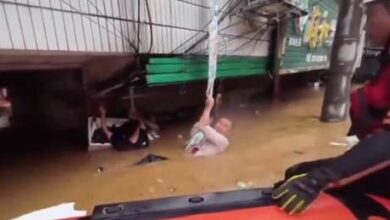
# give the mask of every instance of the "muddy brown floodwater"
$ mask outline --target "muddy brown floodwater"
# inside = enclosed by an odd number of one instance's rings
[[[237,108],[232,116],[235,126],[230,138],[231,146],[227,152],[217,157],[193,159],[184,155],[181,141],[177,138],[179,134],[186,135],[190,127],[189,123],[172,126],[164,131],[160,140],[149,149],[135,152],[116,152],[112,150],[106,150],[91,152],[55,152],[7,159],[7,163],[0,163],[0,219],[8,219],[35,210],[66,202],[76,202],[76,208],[86,210],[90,213],[95,205],[123,201],[128,201],[236,189],[240,187],[268,187],[281,178],[285,169],[298,162],[338,155],[346,150],[345,146],[330,146],[330,142],[343,140],[348,127],[348,123],[325,124],[318,121],[323,93],[306,89],[297,91],[288,101],[263,108],[258,106],[243,106]],[[135,167],[131,165],[149,153],[152,153],[168,157],[168,161],[150,165]],[[97,171],[99,167],[103,168],[102,172]]]

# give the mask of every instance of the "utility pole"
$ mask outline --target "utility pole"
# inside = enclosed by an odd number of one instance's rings
[[[363,49],[365,36],[364,27],[366,22],[366,18],[364,10],[362,6],[362,0],[342,0],[341,3],[333,48],[331,58],[329,74],[329,78],[326,85],[325,97],[323,102],[321,120],[325,122],[338,122],[343,121],[347,118],[350,104],[349,103],[351,88],[351,80],[356,68],[360,62]]]
[[[280,74],[281,64],[283,56],[285,40],[286,40],[287,25],[286,21],[280,20],[280,16],[279,15],[276,19],[276,43],[274,51],[275,54],[273,59],[273,72],[272,70],[273,78],[273,100],[275,101],[279,101],[281,92],[280,89]]]

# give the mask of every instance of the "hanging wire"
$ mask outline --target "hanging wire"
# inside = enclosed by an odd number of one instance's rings
[[[136,46],[131,42],[129,38],[124,35],[120,33],[119,33],[120,35],[118,36],[115,29],[115,32],[113,32],[107,27],[101,25],[97,22],[95,21],[88,15],[87,19],[91,22],[90,24],[91,32],[92,36],[94,36],[93,31],[92,33],[92,28],[91,23],[94,23],[95,24],[99,26],[99,28],[102,28],[109,32],[115,36],[119,38],[123,38],[126,39],[126,40],[134,50],[136,50]],[[79,10],[70,4],[66,2],[64,2],[64,0],[59,0],[61,1],[65,4],[69,6],[71,8],[72,12],[77,12],[81,15],[84,16],[84,14]],[[89,5],[90,4],[86,4],[88,5],[88,9],[89,15],[90,14]],[[95,51],[95,44],[93,44],[94,48]],[[103,16],[106,17],[108,16]]]
[[[78,40],[76,28],[75,24],[74,15],[75,14],[71,13],[71,17],[73,29],[74,36],[77,50],[78,52],[80,49]]]
[[[250,41],[246,42],[245,42],[234,50],[230,51],[232,52],[236,52],[236,51],[246,47],[247,46],[252,45],[252,43],[256,42],[256,46],[254,47],[257,47],[259,42],[269,41],[257,37],[260,36],[264,36],[264,34],[266,33],[265,31],[263,35],[262,32],[258,32],[253,38],[247,39]],[[205,53],[208,49],[209,48],[204,48],[194,52],[194,54],[198,54]],[[311,5],[310,5],[309,9],[310,9],[316,6],[322,2],[324,0],[318,0]],[[282,17],[281,15],[277,14],[273,19],[274,19],[280,22]],[[291,12],[296,10],[294,7],[293,9],[289,9],[288,11],[283,14],[285,14],[289,15],[290,13]],[[232,36],[231,40],[227,43],[229,43],[234,40],[239,38],[241,38],[237,36],[237,37]],[[246,33],[242,34],[245,35],[255,32],[253,30]],[[290,17],[286,16],[285,15],[284,19],[288,19]],[[263,27],[269,23],[266,23],[261,26],[262,27]],[[254,30],[257,32],[263,30],[261,29],[257,30]],[[221,34],[222,37],[225,34]]]
[[[239,39],[243,39],[252,40],[252,38],[245,37],[246,35],[251,34],[258,31],[253,29],[252,30],[242,33],[238,35],[229,35],[221,33],[219,34],[223,37],[226,37],[230,39],[221,43],[229,44],[233,41]],[[206,47],[207,48],[203,48],[195,52],[195,54],[204,53],[206,52],[208,48]],[[267,42],[270,40],[268,39],[257,39],[257,41],[262,42]]]
[[[101,32],[102,28],[102,26],[100,22],[100,18],[98,16],[97,21],[98,29],[99,33],[100,41],[101,50],[103,51],[104,47],[103,43],[102,30]],[[98,8],[96,7],[95,6],[96,10],[97,15],[99,12]],[[103,29],[106,29],[108,32],[108,28],[104,28]],[[97,0],[94,1],[97,2]]]
[[[1,6],[2,6],[5,19],[7,27],[7,32],[8,32],[11,45],[12,50],[13,49],[15,48],[14,46],[14,42],[12,37],[12,33],[11,33],[9,20],[7,15],[7,11],[5,7],[5,5],[1,4]]]
[[[60,50],[59,41],[57,30],[56,21],[55,23],[54,15],[54,11],[52,10],[50,10],[51,14],[51,19],[53,23],[53,26],[55,31],[54,31],[56,42],[57,50]],[[49,1],[49,7],[52,8],[52,1]]]
[[[80,16],[81,22],[82,32],[83,34],[83,38],[85,46],[85,50],[87,51],[88,49],[86,35],[85,30],[85,26],[84,21],[82,16]],[[79,9],[81,12],[81,4],[79,0],[78,3]]]
[[[16,6],[16,10],[18,19],[17,19],[21,33],[24,47],[24,49],[28,49],[26,43],[25,35],[23,27],[21,22],[20,15],[19,6]]]
[[[135,53],[137,50],[137,48],[135,44],[135,39],[132,41],[130,40],[131,36],[132,36],[130,30],[129,25],[126,21],[126,26],[128,41],[131,47],[132,47]],[[124,7],[126,20],[129,20],[129,14],[127,8],[127,1],[124,1],[123,3]],[[135,27],[135,22],[132,22],[132,24],[134,32],[135,32],[136,28]],[[119,6],[119,1],[118,3],[118,8]],[[134,16],[133,17],[134,19]]]
[[[96,51],[96,44],[95,46],[96,39],[94,34],[93,31],[92,25],[93,21],[91,17],[89,16],[90,17],[86,17],[88,18],[90,22],[89,21],[90,30],[92,38],[93,42],[92,40],[93,47],[93,51]],[[90,4],[87,4],[87,9],[89,15],[90,13]],[[80,8],[80,13],[81,11],[81,6]],[[71,8],[74,6],[70,6]],[[76,11],[78,10],[76,9],[75,9]]]
[[[177,53],[180,48],[184,46],[189,42],[199,35],[199,34],[204,33],[205,35],[201,37],[207,36],[207,32],[206,30],[212,21],[212,19],[204,26],[195,34],[188,39],[173,50],[172,49],[171,54],[176,53]],[[221,10],[223,10],[225,7],[229,7],[229,4],[235,0],[227,0],[223,6],[222,6]],[[206,38],[207,40],[207,37]]]
[[[243,37],[246,35],[258,31],[256,30],[251,30],[248,32],[246,32],[239,35],[233,35],[220,33],[220,35],[226,37],[230,37],[229,43],[236,39],[242,38],[243,39],[247,39],[251,41],[253,40],[253,38],[249,38]],[[201,49],[191,53],[195,54],[200,54],[204,53],[209,49],[206,47],[201,48]],[[244,21],[245,20],[241,20],[241,21],[234,23],[220,30],[221,31],[222,31],[238,24]],[[265,22],[261,22],[262,26],[260,27],[264,27],[265,25],[269,25],[269,23]],[[270,41],[267,39],[258,39],[256,40],[261,42],[265,41]]]
[[[124,38],[129,42],[130,42],[131,47],[132,45],[134,46],[127,37],[120,33],[119,37],[116,32],[116,31],[119,31],[116,29],[114,30],[115,32],[111,31],[107,26],[100,25],[99,23],[88,17],[88,18],[92,24],[93,23],[100,26],[98,27],[101,28],[102,28],[109,32],[118,38]],[[72,11],[77,12],[81,14],[82,14],[81,10],[79,10],[70,4],[66,2],[63,3],[67,4],[70,7]],[[107,18],[107,16],[104,16],[104,18]],[[90,14],[89,8],[88,11]],[[92,32],[92,28],[91,26],[91,30]],[[97,11],[99,12],[98,8]],[[90,5],[88,4],[87,4],[88,6]],[[65,0],[60,0],[63,1]]]
[[[150,54],[152,51],[154,38],[153,40],[153,27],[150,23],[149,27],[150,29],[150,43],[148,53]],[[146,8],[148,16],[149,22],[152,23],[153,23],[150,10],[149,1],[147,0],[145,0]]]
[[[228,11],[228,13],[221,16],[220,17],[218,21],[218,23],[221,23],[225,18],[229,16],[229,14],[233,12],[242,2],[239,0],[238,0],[234,2],[236,3],[235,4],[231,3],[235,1],[233,1],[230,2],[232,5]],[[205,35],[194,44],[190,46],[187,50],[184,51],[184,53],[188,53],[189,52],[193,49],[196,48],[197,45],[203,42],[208,39],[209,36],[206,32],[206,35]]]
[[[104,25],[100,25],[100,27],[105,29],[109,32],[114,34],[114,36],[124,38],[131,43],[128,37],[124,36],[121,32],[118,36],[118,32],[117,24],[113,22],[114,18],[109,16],[95,16],[99,18],[97,19],[101,18],[105,19],[107,24],[107,21],[112,24],[115,30],[114,31],[106,25],[104,28]],[[34,5],[24,4],[17,2],[12,3],[18,7],[22,6],[34,8],[39,8],[40,10],[45,9],[72,14],[72,20],[73,18],[73,12],[80,12],[81,8],[76,10],[73,6],[71,10],[72,11],[59,9],[54,9],[47,7],[42,7]],[[149,46],[149,53],[151,53],[153,45],[153,41],[154,36],[152,27],[155,25],[161,25],[159,24],[154,24],[152,20],[152,16],[150,14],[150,8],[148,0],[146,0],[145,5],[148,12],[149,10],[148,16],[149,22],[140,22],[144,24],[150,25],[151,39]],[[205,37],[201,35],[207,35],[206,31],[202,31],[203,29],[199,30],[191,30],[193,31],[197,31],[197,33],[189,38],[186,42],[183,43],[173,50],[172,53],[180,50],[184,48],[190,42],[199,37],[203,38]],[[227,0],[225,3],[226,8],[221,8],[219,11],[227,16],[238,15],[238,12],[231,9],[237,1],[232,0]],[[175,0],[187,4],[191,4],[198,7],[205,8],[210,8],[207,6],[202,6],[201,4],[193,3],[188,0]],[[323,0],[318,0],[310,4],[311,8],[323,2]],[[102,13],[94,3],[91,3],[92,0],[88,0],[89,4],[92,4],[97,10],[98,15]],[[82,16],[88,16],[89,20],[91,15],[84,13],[78,13]],[[57,47],[59,50],[59,42],[58,36],[56,36]],[[11,2],[2,0],[1,3],[7,4],[11,4]],[[63,4],[72,5],[65,1],[61,0]],[[136,21],[131,21],[127,19],[123,19],[127,22],[132,22],[136,23]],[[171,28],[176,28],[172,27],[164,25],[164,27]],[[290,9],[288,12],[296,10],[297,9]],[[194,44],[200,44],[197,40]],[[2,5],[5,12],[5,5]],[[80,39],[76,38],[76,42]],[[68,32],[68,31],[65,27],[65,31]],[[228,36],[220,34],[223,36],[229,37]],[[47,45],[48,50],[50,45]],[[47,38],[47,34],[45,34],[46,39]],[[203,40],[204,43],[207,39],[206,36],[206,40]],[[53,1],[49,1],[50,4]],[[22,38],[24,35],[22,32]],[[196,49],[199,47],[193,47]],[[288,18],[289,16],[283,17]],[[238,1],[239,3],[243,1]],[[208,26],[206,24],[205,28]],[[57,30],[55,34],[57,35]],[[134,50],[134,45],[132,45]],[[192,52],[193,50],[188,51]],[[54,19],[52,19],[54,23]],[[6,12],[3,13],[6,14]],[[7,15],[6,18],[7,20]],[[90,21],[93,22],[95,21]],[[45,29],[45,24],[44,27]],[[11,40],[12,42],[12,37]]]
[[[210,7],[208,6],[195,3],[184,0],[175,0],[177,1],[191,5],[202,8],[206,9],[210,9]],[[236,13],[232,12],[228,14],[230,15],[228,16],[234,16],[238,18],[245,19],[247,18],[240,13]],[[222,9],[220,9],[219,12],[222,13],[228,13],[228,12]],[[263,23],[263,22],[256,20],[254,21],[257,23]]]
[[[47,50],[51,49],[50,48],[48,39],[48,35],[47,31],[44,17],[42,8],[38,11],[40,11],[40,15],[42,22],[43,29],[44,33],[45,39]],[[41,0],[38,0],[38,5],[41,6]]]
[[[33,36],[36,49],[37,51],[38,49],[38,43],[36,35],[37,35],[36,29],[34,24],[34,20],[32,14],[31,8],[28,8],[29,14],[29,19],[31,23],[32,31],[33,29],[33,35],[35,36]],[[27,0],[27,4],[30,4],[30,2],[31,1]]]
[[[68,36],[68,32],[66,27],[65,16],[64,12],[62,10],[61,15],[62,21],[64,29],[65,36],[67,49],[69,52],[70,48],[70,45]],[[60,6],[61,11],[63,8],[62,2],[63,2],[65,1],[61,1],[59,2]]]
[[[107,29],[106,34],[107,34],[106,38],[107,37],[108,50],[111,51],[111,43],[109,34],[108,29],[108,18],[106,18],[105,21]],[[102,1],[104,14],[107,15],[107,10],[106,6],[105,1]]]
[[[256,39],[260,38],[261,39],[264,35],[266,33],[267,29],[259,28],[256,32],[254,36],[248,41],[243,43],[231,52],[233,52],[233,53],[244,48],[248,45],[250,45],[255,41],[259,41]]]
[[[220,32],[224,30],[228,29],[234,26],[241,24],[244,21],[242,20],[239,21],[229,25],[226,27],[225,27],[218,31],[220,31]],[[179,47],[183,45],[184,45],[192,40],[193,40],[194,37],[199,33],[200,33],[202,32],[198,32],[197,34],[194,35],[188,39],[180,45],[179,46]],[[207,33],[205,30],[203,33]],[[170,53],[174,53],[174,52],[176,49],[175,50]]]
[[[97,5],[97,3],[95,4],[91,1],[93,0],[87,0],[87,4],[89,4],[93,6],[96,10],[98,15],[100,14],[101,15],[107,15],[105,11],[104,14],[101,10],[100,11]],[[113,27],[114,27],[115,31],[119,31],[117,26],[116,26],[114,21],[109,21]],[[104,4],[104,1],[101,2]],[[112,4],[112,0],[110,0],[111,2]],[[106,10],[104,9],[103,9],[104,11]],[[106,18],[107,20],[109,19],[107,18]],[[107,26],[108,28],[108,25]]]
[[[114,16],[114,8],[113,1],[115,0],[110,0],[111,15]],[[118,42],[116,37],[114,35],[115,46],[115,50],[116,52],[120,51],[118,49]],[[118,22],[120,22],[119,24],[120,28],[120,32],[119,32],[122,37],[123,35],[122,25],[121,21]],[[115,20],[112,21],[113,25],[114,30],[116,26],[115,21]],[[118,10],[118,15],[120,18],[120,13]],[[123,37],[121,38],[122,40],[123,42]],[[123,48],[123,52],[125,51]],[[119,5],[119,2],[118,3]]]
[[[138,15],[137,22],[137,50],[136,52],[138,56],[140,52],[140,23],[141,23],[140,21],[141,17],[140,12],[141,14],[141,8],[140,3],[141,5],[141,0],[138,0],[137,3],[137,17]]]

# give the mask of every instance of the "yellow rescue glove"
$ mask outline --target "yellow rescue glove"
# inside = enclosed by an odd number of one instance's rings
[[[326,184],[322,183],[308,174],[301,174],[292,177],[285,182],[280,186],[274,189],[272,196],[272,198],[278,201],[279,207],[290,215],[302,213],[319,195],[324,188]]]

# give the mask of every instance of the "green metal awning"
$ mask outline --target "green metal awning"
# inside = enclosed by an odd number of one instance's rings
[[[204,80],[208,79],[208,70],[207,57],[182,58],[178,57],[174,57],[170,58],[150,58],[149,63],[146,67],[147,71],[147,81],[148,85],[175,84],[179,84],[185,82]],[[229,78],[250,76],[257,75],[263,75],[267,73],[268,57],[233,57],[222,57],[218,59],[217,78]]]

